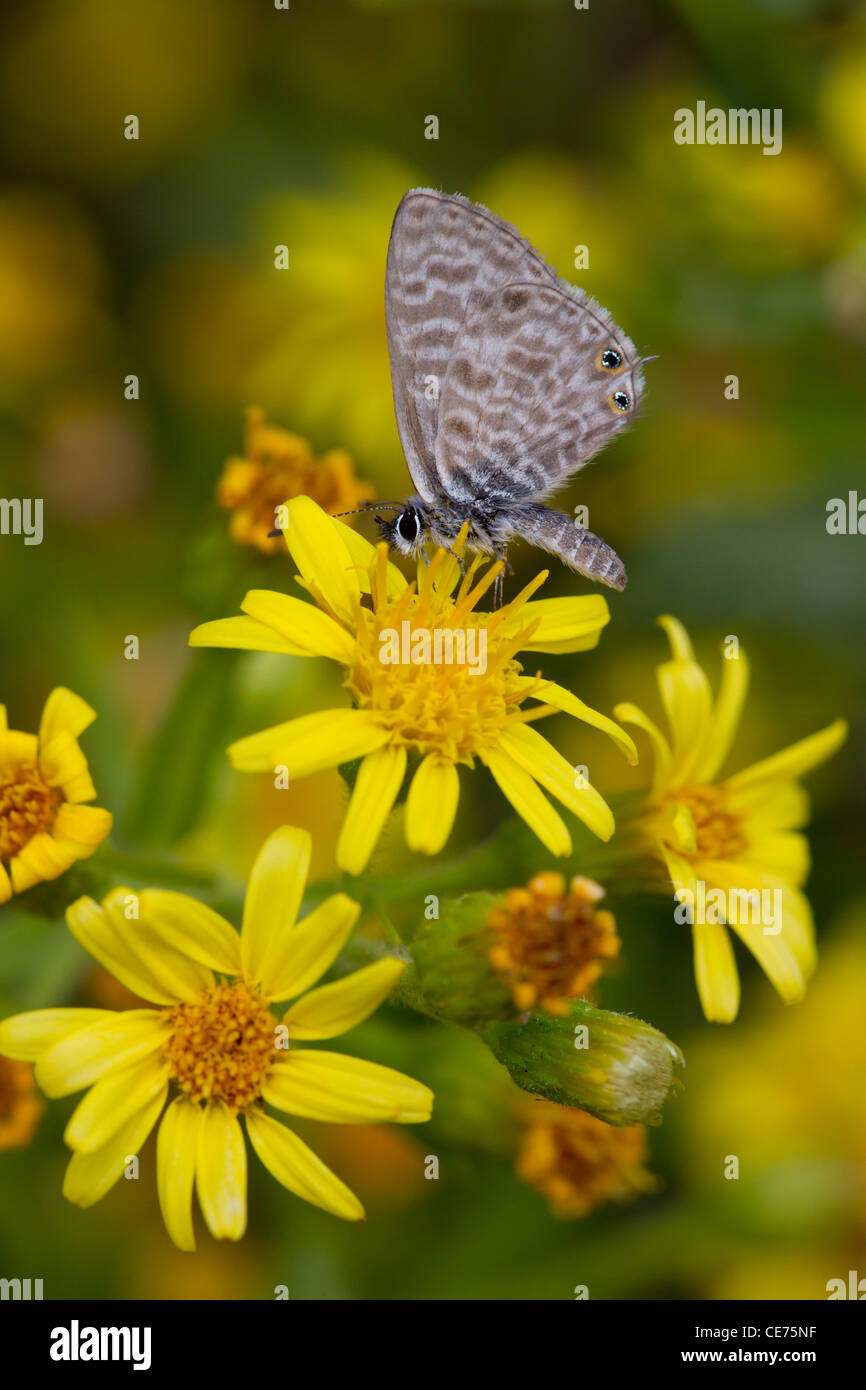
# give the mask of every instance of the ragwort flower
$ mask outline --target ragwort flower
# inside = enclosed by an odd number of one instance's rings
[[[307,440],[298,435],[265,423],[264,411],[252,406],[246,413],[245,456],[229,458],[217,487],[217,499],[220,506],[231,513],[230,533],[236,544],[253,546],[263,553],[272,555],[283,550],[282,538],[271,535],[276,525],[277,509],[289,498],[304,494],[311,496],[330,514],[352,511],[375,494],[372,486],[358,478],[351,459],[344,449],[334,449],[317,458]]]
[[[693,922],[695,974],[704,1013],[710,1021],[731,1022],[739,1007],[739,977],[725,918],[750,950],[786,1002],[801,999],[815,963],[814,928],[810,905],[800,890],[809,870],[808,842],[798,831],[808,820],[808,800],[797,779],[830,757],[843,743],[848,729],[843,719],[752,766],[722,780],[717,777],[736,735],[748,686],[748,667],[744,652],[723,661],[722,685],[714,703],[705,671],[696,663],[688,635],[676,618],[659,618],[671,644],[672,659],[657,668],[658,687],[671,730],[671,742],[636,705],[620,704],[615,712],[618,718],[646,731],[654,753],[654,779],[640,822],[679,899],[694,904],[711,891],[716,899],[745,904],[764,894],[779,893],[783,919],[769,931],[748,912],[705,912],[706,920]]]
[[[57,1008],[17,1015],[0,1023],[0,1054],[35,1063],[36,1080],[47,1095],[58,1098],[87,1088],[63,1135],[73,1153],[62,1188],[68,1200],[85,1208],[100,1200],[119,1179],[130,1156],[138,1153],[161,1114],[156,1155],[158,1195],[167,1230],[179,1249],[195,1249],[192,1200],[194,1186],[206,1224],[216,1238],[240,1239],[246,1227],[246,1153],[241,1117],[250,1143],[267,1169],[291,1192],[349,1221],[364,1218],[361,1203],[299,1138],[264,1109],[345,1125],[389,1121],[412,1123],[428,1120],[433,1098],[428,1088],[391,1069],[328,1051],[293,1045],[343,1034],[369,1015],[389,993],[404,964],[390,957],[305,993],[332,964],[356,922],[360,907],[343,894],[333,895],[297,922],[312,848],[307,832],[283,826],[265,841],[250,875],[240,935],[216,912],[185,895],[169,891],[116,889],[99,904],[84,896],[67,909],[68,927],[82,946],[124,984],[156,1007],[124,1010]],[[269,1006],[304,994],[278,1020]]]
[[[56,687],[44,706],[38,735],[8,728],[5,706],[0,705],[0,903],[42,881],[58,878],[76,861],[91,856],[110,831],[113,817],[107,810],[85,805],[97,795],[77,738],[97,716],[87,703],[68,689]]]
[[[605,841],[613,834],[614,818],[603,798],[529,722],[559,709],[605,732],[632,762],[638,757],[632,740],[617,724],[550,680],[525,674],[516,658],[518,651],[572,652],[593,647],[610,615],[601,595],[530,601],[547,575],[543,571],[513,601],[490,613],[477,610],[500,570],[476,557],[461,578],[457,557],[439,550],[428,565],[419,559],[417,581],[409,585],[385,552],[321,510],[307,497],[287,503],[286,542],[314,603],[271,591],[251,591],[242,604],[245,616],[204,623],[191,634],[190,645],[240,648],[335,659],[343,668],[352,706],[309,713],[240,740],[228,749],[233,766],[244,771],[267,771],[285,765],[292,780],[357,759],[362,760],[336,850],[339,866],[355,875],[364,869],[402,787],[410,756],[417,760],[406,804],[406,839],[411,849],[434,855],[443,847],[452,829],[459,797],[458,766],[484,762],[511,804],[553,855],[567,855],[571,848],[571,833],[544,793],[549,792]],[[464,631],[464,651],[448,648],[446,660],[436,661],[435,635]],[[386,642],[400,644],[405,633],[401,659],[385,659]],[[485,661],[471,659],[471,633]],[[524,709],[526,699],[544,702]]]

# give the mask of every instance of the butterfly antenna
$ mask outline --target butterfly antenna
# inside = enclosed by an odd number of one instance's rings
[[[330,515],[338,517],[366,512],[379,507],[398,509],[402,508],[403,503],[395,501],[387,501],[373,500],[358,508]]]

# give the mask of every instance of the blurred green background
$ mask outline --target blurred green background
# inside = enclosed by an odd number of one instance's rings
[[[73,1102],[53,1103],[31,1147],[0,1156],[0,1274],[44,1278],[46,1297],[263,1298],[285,1283],[293,1298],[570,1298],[579,1283],[594,1297],[825,1297],[826,1280],[866,1266],[866,1121],[863,1111],[866,902],[862,897],[866,537],[826,533],[827,501],[863,488],[866,342],[866,14],[843,0],[652,0],[575,9],[571,0],[329,3],[205,0],[9,5],[0,60],[0,496],[44,498],[44,544],[0,537],[0,693],[15,728],[33,728],[51,687],[69,684],[100,712],[83,743],[119,847],[147,844],[243,879],[266,831],[284,820],[309,826],[316,838],[316,872],[327,877],[346,792],[335,772],[279,793],[227,770],[223,749],[231,738],[315,707],[335,682],[323,664],[209,653],[193,664],[185,640],[195,622],[235,612],[247,586],[291,587],[291,566],[233,548],[212,498],[225,458],[241,451],[244,408],[253,403],[322,450],[341,445],[386,498],[409,489],[393,418],[384,334],[383,273],[390,219],[405,189],[426,183],[482,201],[520,228],[558,270],[600,299],[641,349],[654,354],[641,418],[565,494],[624,558],[631,579],[597,652],[543,663],[598,709],[631,698],[655,713],[652,667],[665,651],[654,617],[669,610],[685,621],[714,680],[721,637],[736,633],[751,657],[754,684],[733,765],[742,765],[847,714],[853,733],[841,755],[814,778],[812,898],[824,955],[807,1002],[788,1010],[748,960],[741,1017],[726,1030],[702,1022],[685,939],[673,936],[667,904],[629,904],[619,915],[624,957],[601,1002],[651,1020],[686,1051],[686,1088],[649,1139],[658,1192],[565,1224],[513,1176],[513,1155],[486,1122],[487,1053],[470,1038],[384,1011],[344,1044],[437,1086],[438,1117],[428,1129],[314,1132],[312,1143],[365,1200],[370,1221],[350,1228],[286,1194],[251,1164],[250,1232],[239,1248],[202,1238],[195,1257],[175,1253],[158,1219],[149,1144],[138,1183],[121,1182],[96,1209],[80,1213],[61,1199],[62,1127]],[[4,1010],[92,998],[87,965],[60,922],[40,926],[18,907],[0,908],[0,1002]],[[674,111],[702,100],[709,106],[783,109],[783,151],[674,144]],[[561,747],[605,792],[642,784],[601,737],[560,722]],[[471,843],[503,810],[481,778],[466,779],[456,842]],[[375,872],[412,865],[397,825],[376,855]],[[544,593],[568,593],[585,582],[554,568]],[[183,679],[187,722],[162,724]],[[440,1156],[441,1180],[422,1180],[426,1153]],[[740,1181],[722,1179],[727,1154],[739,1155]],[[290,270],[274,270],[275,244],[289,246]],[[124,377],[140,377],[140,400],[124,400]],[[514,557],[524,579],[539,566],[525,550]],[[123,659],[127,634],[140,637],[140,660]],[[122,138],[128,114],[140,118],[139,141]],[[589,248],[588,269],[573,269],[577,245]],[[429,114],[439,116],[439,140],[423,135]],[[724,396],[728,375],[739,377],[739,399]]]

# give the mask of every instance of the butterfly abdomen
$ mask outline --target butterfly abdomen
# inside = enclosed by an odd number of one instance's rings
[[[625,568],[615,551],[591,531],[577,526],[567,514],[536,504],[514,511],[509,518],[515,533],[541,549],[558,557],[566,565],[587,577],[617,590],[623,590],[627,581]]]

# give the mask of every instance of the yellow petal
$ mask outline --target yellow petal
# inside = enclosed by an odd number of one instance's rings
[[[320,594],[335,615],[350,622],[354,620],[361,593],[356,566],[343,538],[343,532],[349,529],[334,522],[311,498],[302,495],[292,499],[286,504],[288,524],[284,531],[288,547],[304,581]]]
[[[431,754],[424,758],[414,774],[407,799],[405,823],[405,838],[410,849],[432,855],[440,852],[449,838],[456,814],[459,797],[459,778],[455,765],[441,761]]]
[[[77,772],[65,778],[62,784],[62,789],[65,801],[73,806],[95,800],[97,793],[89,771],[86,765]]]
[[[685,854],[695,854],[697,850],[697,828],[692,813],[684,803],[676,803],[670,818],[669,833],[672,843],[677,850]]]
[[[665,631],[670,643],[673,659],[694,663],[694,654],[692,645],[685,628],[680,621],[669,615],[662,615],[656,621]]]
[[[763,866],[739,859],[734,863],[707,860],[701,869],[708,880],[723,888],[726,893],[736,892],[740,894],[760,892],[762,912],[766,902],[767,911],[777,920],[764,924],[774,926],[781,924],[781,932],[771,933],[777,937],[781,935],[796,960],[802,981],[806,982],[814,972],[817,960],[814,926],[811,909],[805,896],[785,878]],[[740,908],[741,897],[738,901],[738,915],[750,918],[757,914],[745,904]],[[763,894],[774,895],[765,900]]]
[[[615,826],[613,814],[604,799],[582,776],[578,785],[576,769],[534,728],[525,724],[515,724],[503,732],[500,741],[501,748],[513,761],[570,810],[597,836],[606,841],[614,832]]]
[[[723,656],[721,686],[712,715],[704,755],[697,765],[696,776],[699,781],[707,783],[712,782],[725,761],[733,743],[739,724],[749,684],[749,666],[744,652],[739,652],[737,656]]]
[[[794,1002],[804,997],[806,985],[805,976],[792,944],[785,934],[784,917],[779,931],[766,931],[765,925],[739,922],[729,924],[753,954],[785,1002]],[[708,888],[720,888],[728,895],[733,890],[743,894],[755,891],[760,885],[745,879],[739,866],[718,861],[708,861],[702,866]],[[747,915],[739,911],[738,916]]]
[[[2,863],[0,863],[0,904],[7,902],[11,899],[13,892],[11,880]]]
[[[362,757],[380,747],[388,740],[388,733],[365,710],[347,709],[330,709],[302,716],[239,740],[228,748],[228,757],[237,770],[255,772],[272,772],[277,765],[285,765],[291,778],[300,778]]]
[[[771,888],[779,887],[783,895],[782,919],[785,938],[797,958],[804,980],[808,982],[815,970],[817,962],[814,922],[810,905],[803,893],[791,886],[778,881],[769,875],[767,886]]]
[[[367,864],[402,785],[407,759],[405,747],[383,747],[365,756],[358,773],[348,809],[339,835],[336,852],[337,863],[342,870],[353,874],[360,874]]]
[[[668,741],[655,723],[637,706],[629,702],[622,702],[615,707],[614,714],[619,721],[637,726],[650,737],[653,752],[654,768],[651,789],[651,796],[656,799],[669,784],[672,764],[672,753]]]
[[[838,719],[824,729],[795,743],[766,759],[736,774],[727,780],[726,785],[739,791],[747,787],[751,788],[773,779],[789,780],[798,778],[825,761],[835,753],[847,737],[848,726],[844,719]]]
[[[36,765],[39,752],[39,743],[36,735],[19,731],[8,730],[0,733],[0,770],[21,764]]]
[[[371,965],[358,970],[344,978],[311,991],[287,1011],[282,1020],[289,1029],[289,1039],[314,1040],[333,1037],[348,1031],[373,1013],[390,993],[407,963],[390,956]]]
[[[494,750],[479,753],[503,793],[517,812],[553,855],[562,856],[569,854],[572,846],[570,834],[564,822],[548,801],[531,776],[516,764],[510,756]]]
[[[115,1133],[103,1147],[91,1153],[74,1153],[67,1168],[63,1185],[63,1195],[70,1202],[84,1208],[89,1207],[102,1198],[122,1175],[130,1157],[140,1150],[161,1113],[168,1091],[167,1086]]]
[[[694,662],[672,661],[660,665],[656,672],[659,689],[671,732],[673,756],[670,784],[675,787],[681,786],[695,777],[695,769],[702,759],[707,745],[712,704],[709,685],[704,670]]]
[[[177,1002],[176,996],[155,980],[130,947],[128,940],[118,934],[107,912],[90,897],[81,897],[66,909],[66,919],[70,932],[85,950],[119,980],[136,994],[154,1003],[165,1005]]]
[[[132,1065],[161,1050],[171,1030],[159,1012],[152,1010],[128,1010],[69,1034],[44,1051],[36,1063],[35,1074],[39,1085],[48,1096],[55,1097],[71,1094],[92,1084],[112,1071]]]
[[[121,887],[114,890],[103,899],[102,907],[114,933],[114,941],[140,964],[140,979],[151,982],[171,1001],[192,1002],[215,982],[212,971],[159,938],[141,917],[127,918],[131,897],[136,901],[140,914],[140,898]],[[153,999],[153,995],[139,990],[143,997]]]
[[[79,1152],[94,1152],[108,1142],[116,1132],[166,1088],[168,1080],[168,1067],[151,1056],[142,1062],[105,1076],[89,1089],[72,1114],[64,1132],[64,1140],[69,1147]]]
[[[638,760],[637,749],[631,737],[613,720],[602,714],[580,700],[565,688],[553,682],[542,682],[535,691],[536,698],[561,710],[607,734],[626,757],[631,764],[636,764]]]
[[[795,830],[807,824],[810,814],[810,800],[804,788],[798,782],[783,782],[769,781],[739,788],[726,787],[731,811],[745,814],[747,819],[746,830],[747,837],[764,832]]]
[[[528,601],[507,623],[504,630],[508,632],[515,631],[531,623],[539,624],[521,646],[520,650],[551,654],[570,653],[592,649],[598,645],[601,632],[610,620],[610,612],[606,601],[602,595],[565,597]]]
[[[705,1016],[709,1022],[729,1023],[736,1017],[739,1007],[740,991],[737,967],[727,928],[722,924],[705,923],[693,925],[694,964],[697,987]]]
[[[109,812],[101,808],[65,803],[59,807],[55,822],[55,829],[57,833],[92,849],[104,840],[112,828],[113,818]]]
[[[243,1236],[246,1226],[246,1204],[247,1172],[246,1151],[240,1123],[223,1102],[211,1102],[205,1107],[199,1128],[196,1168],[196,1187],[199,1203],[207,1226],[215,1238],[237,1240]]]
[[[692,863],[663,843],[659,843],[658,850],[665,863],[673,888],[674,896],[681,900],[688,900],[682,898],[682,894],[690,895],[693,904],[697,893],[697,880],[695,870]]]
[[[264,994],[271,1000],[283,1000],[299,995],[323,975],[339,953],[360,915],[360,906],[346,895],[339,892],[325,900],[291,931],[283,935],[279,948],[269,960],[266,984],[262,981]]]
[[[8,1017],[0,1023],[0,1055],[19,1060],[37,1061],[44,1052],[66,1037],[95,1023],[114,1019],[116,1015],[113,1010],[74,1008],[53,1008],[23,1013]]]
[[[282,636],[301,647],[308,654],[330,658],[345,665],[351,662],[355,647],[354,641],[343,627],[313,604],[282,593],[264,590],[254,590],[247,593],[241,606],[250,617],[274,629]]]
[[[49,832],[39,832],[24,846],[10,864],[10,872],[14,890],[19,893],[43,880],[52,880],[64,873],[79,856],[74,845],[69,840],[59,841]]]
[[[43,747],[58,734],[65,733],[75,739],[97,718],[96,713],[83,699],[64,687],[57,687],[50,694],[45,704],[40,724],[39,739]]]
[[[168,1107],[159,1129],[157,1141],[157,1182],[160,1207],[168,1234],[176,1246],[183,1251],[196,1250],[192,1210],[192,1198],[201,1123],[205,1111],[181,1095]]]
[[[427,1087],[396,1071],[373,1063],[320,1050],[298,1050],[289,1052],[284,1061],[272,1069],[263,1087],[264,1099],[277,1108],[299,1116],[336,1123],[349,1124],[386,1121],[413,1123],[425,1121],[431,1116],[433,1094]]]
[[[220,974],[237,975],[241,972],[240,937],[229,922],[210,908],[184,894],[168,890],[147,889],[139,894],[140,919],[157,937],[182,955]]]
[[[376,547],[372,544],[356,530],[332,518],[334,524],[341,527],[339,534],[354,562],[361,590],[365,594],[371,592],[370,569],[376,557]],[[388,562],[385,573],[385,589],[388,598],[398,598],[409,586],[402,572],[393,564]]]
[[[283,1186],[303,1199],[343,1219],[352,1220],[364,1220],[364,1209],[356,1197],[302,1141],[282,1124],[262,1112],[252,1111],[246,1116],[247,1132],[252,1146],[264,1166]]]
[[[282,635],[274,629],[247,616],[238,616],[206,622],[197,626],[190,634],[188,640],[188,646],[247,650],[302,656],[309,656],[309,651]]]
[[[270,835],[257,855],[247,886],[241,935],[241,948],[244,971],[247,978],[261,984],[268,994],[273,961],[282,961],[287,940],[295,924],[304,893],[310,864],[312,841],[308,831],[284,825]]]
[[[89,775],[87,761],[77,741],[68,732],[60,731],[48,742],[40,744],[39,765],[43,777],[49,784],[65,791],[66,785]]]
[[[810,867],[810,853],[808,841],[804,835],[790,832],[760,834],[751,838],[747,852],[737,855],[737,863],[743,866],[747,878],[751,869],[763,873],[776,875],[798,888],[806,881]]]

